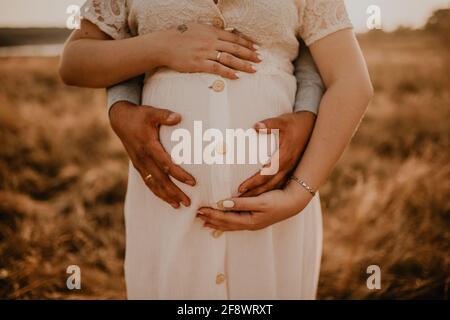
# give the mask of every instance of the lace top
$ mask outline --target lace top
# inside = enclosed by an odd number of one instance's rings
[[[297,38],[301,37],[308,45],[336,31],[352,27],[343,0],[218,0],[217,4],[212,0],[87,0],[82,9],[82,16],[95,24],[104,32],[116,40],[151,32],[175,27],[181,24],[190,22],[209,23],[222,28],[234,28],[239,31],[264,48],[269,50],[278,57],[292,61],[297,57],[299,44]]]

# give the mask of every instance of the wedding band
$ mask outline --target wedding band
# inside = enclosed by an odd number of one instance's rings
[[[220,58],[222,53],[223,52],[219,51],[216,58],[216,61],[220,62]]]
[[[144,179],[146,181],[148,181],[153,178],[152,174],[148,174]]]

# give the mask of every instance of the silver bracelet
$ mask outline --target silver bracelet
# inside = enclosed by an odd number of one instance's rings
[[[316,193],[304,180],[298,178],[293,175],[290,178],[290,180],[294,181],[304,188],[314,197]]]

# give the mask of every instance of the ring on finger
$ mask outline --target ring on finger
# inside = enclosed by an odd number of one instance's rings
[[[149,174],[143,179],[148,182],[153,179],[153,178],[152,174]]]
[[[216,61],[220,62],[220,60],[222,53],[221,51],[218,51],[216,58]]]

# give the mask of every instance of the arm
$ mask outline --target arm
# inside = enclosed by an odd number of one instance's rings
[[[243,197],[249,197],[258,195],[268,191],[283,187],[288,179],[290,174],[295,168],[309,140],[314,126],[315,120],[324,91],[324,85],[310,52],[302,40],[300,48],[300,54],[294,63],[297,82],[297,90],[293,113],[285,114],[278,117],[264,120],[261,121],[255,126],[256,130],[265,129],[278,129],[280,134],[279,152],[278,156],[279,164],[279,169],[276,175],[263,175],[259,172],[243,182],[239,187],[239,191]]]
[[[161,38],[161,33],[152,33],[142,36],[111,41],[112,37],[102,31],[98,26],[87,20],[83,19],[79,30],[75,30],[68,39],[63,52],[60,64],[60,76],[66,84],[71,85],[89,87],[107,87],[137,76],[163,64],[161,60],[163,49]],[[148,46],[148,43],[159,43],[159,45]]]
[[[310,141],[303,157],[295,172],[296,176],[308,182],[312,188],[317,189],[322,185],[327,178],[346,147],[349,143],[358,126],[373,95],[373,90],[365,61],[354,34],[351,30],[342,30],[311,45],[311,51],[321,73],[326,89],[320,105],[320,112]]]

